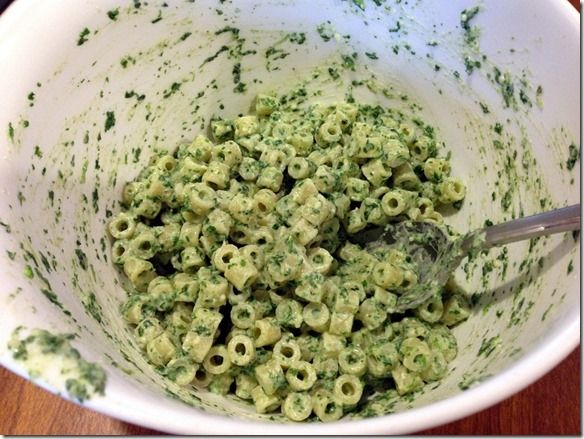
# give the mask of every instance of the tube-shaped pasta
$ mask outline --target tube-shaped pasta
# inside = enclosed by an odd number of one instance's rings
[[[243,373],[236,375],[235,379],[236,387],[235,394],[240,398],[247,400],[252,399],[252,395],[251,393],[254,388],[258,386],[257,380],[253,376]]]
[[[239,303],[233,306],[230,314],[231,320],[234,326],[238,328],[244,329],[248,329],[253,327],[256,319],[256,309],[249,303]]]
[[[312,267],[315,272],[323,274],[327,274],[330,270],[332,266],[334,259],[331,255],[326,249],[320,248],[316,248],[311,250],[308,254],[308,258]]]
[[[315,138],[318,144],[322,146],[326,146],[334,143],[339,141],[342,135],[342,131],[341,126],[333,121],[325,121],[319,128],[316,134]]]
[[[439,321],[442,317],[444,309],[443,303],[441,297],[432,297],[425,302],[418,306],[415,311],[417,317],[427,322],[431,323],[435,323]]]
[[[363,385],[357,376],[347,374],[343,374],[336,378],[334,384],[333,395],[336,401],[337,401],[345,406],[353,406],[360,400],[363,392]]]
[[[367,358],[363,349],[355,345],[344,348],[340,352],[338,358],[339,369],[344,373],[360,377],[367,372]]]
[[[387,312],[383,304],[379,302],[373,298],[368,298],[361,303],[357,316],[357,317],[363,324],[366,328],[371,330],[377,328],[383,324],[387,317]]]
[[[423,386],[423,382],[419,375],[415,373],[410,371],[402,365],[398,365],[391,371],[391,375],[396,386],[397,391],[399,395],[403,395],[415,391]]]
[[[251,395],[253,400],[256,411],[261,414],[275,411],[281,404],[281,400],[277,396],[273,395],[267,395],[261,386],[258,386],[251,391]]]
[[[195,373],[195,375],[192,381],[193,386],[196,388],[204,388],[208,387],[210,383],[213,378],[213,375],[209,373],[204,369],[203,368],[199,368]]]
[[[255,346],[258,347],[266,346],[275,344],[281,337],[281,330],[279,326],[274,318],[263,318],[265,319],[258,320],[254,322],[254,328]]]
[[[271,359],[265,363],[255,367],[255,377],[262,388],[267,395],[274,395],[277,391],[282,390],[286,387],[287,383],[285,376],[279,361]]]
[[[131,209],[131,213],[137,216],[143,217],[147,219],[154,219],[159,213],[162,207],[161,201],[153,198],[148,195],[144,192],[141,192],[136,194],[132,202]]]
[[[250,337],[243,335],[236,335],[230,339],[227,345],[227,351],[230,361],[237,366],[245,366],[251,363],[255,357],[255,346],[253,341]]]
[[[462,180],[456,177],[446,177],[442,182],[438,184],[439,197],[439,201],[444,204],[448,204],[460,201],[465,198],[466,192],[466,188]]]
[[[129,256],[124,263],[124,272],[134,287],[139,291],[146,291],[147,287],[151,280],[156,277],[156,273],[152,264],[148,261],[132,256]]]
[[[211,375],[211,380],[208,386],[209,391],[218,395],[226,395],[229,391],[234,381],[234,377],[229,372],[227,373],[215,375]]]
[[[111,261],[122,268],[129,280],[129,296],[121,311],[125,321],[132,326],[137,346],[161,374],[180,385],[206,389],[221,396],[234,391],[239,398],[252,401],[258,413],[280,412],[290,420],[303,421],[310,417],[329,422],[354,409],[362,397],[364,383],[385,380],[402,396],[444,376],[457,351],[456,339],[448,328],[469,317],[469,304],[457,289],[448,284],[443,292],[405,314],[396,312],[398,297],[418,283],[411,255],[384,245],[364,249],[346,241],[345,236],[356,233],[370,226],[412,220],[442,223],[441,206],[454,203],[457,209],[467,190],[461,180],[450,176],[450,157],[440,158],[432,128],[398,111],[352,103],[304,105],[307,97],[302,94],[287,96],[258,95],[254,103],[256,113],[227,119],[213,118],[209,125],[213,141],[200,134],[189,144],[180,144],[175,154],[155,151],[147,167],[123,189],[123,208],[106,226],[112,238]]]
[[[309,327],[318,332],[325,332],[328,328],[330,318],[330,314],[329,310],[325,304],[319,303],[314,302],[310,303],[304,307],[302,316],[304,321]]]
[[[193,274],[197,272],[200,267],[204,266],[206,261],[205,256],[201,248],[197,247],[188,247],[181,251],[181,265],[182,271],[188,274]]]
[[[219,271],[224,272],[227,268],[230,263],[231,263],[232,259],[239,255],[239,249],[234,245],[225,243],[214,252],[212,260],[214,265]]]
[[[424,174],[428,180],[434,183],[437,183],[441,181],[450,174],[450,164],[447,160],[443,159],[432,158],[428,158],[424,163],[423,168]]]
[[[260,165],[258,161],[250,157],[243,157],[242,161],[239,166],[238,171],[239,174],[243,180],[252,182],[256,180],[259,175],[260,171]]]
[[[398,189],[394,189],[384,194],[381,200],[381,207],[387,216],[393,217],[401,214],[411,207],[416,196],[414,192],[407,191]]]
[[[160,321],[154,317],[147,317],[140,321],[134,330],[134,335],[138,345],[143,349],[145,349],[147,344],[164,331]]]
[[[251,261],[259,271],[264,265],[264,253],[260,246],[255,244],[251,244],[243,247],[239,248],[239,252],[241,256]]]
[[[348,197],[353,201],[362,201],[369,195],[370,185],[368,181],[352,177],[347,180],[345,188],[345,192]]]
[[[287,165],[288,159],[286,155],[283,151],[275,149],[267,149],[262,152],[260,158],[260,162],[264,163],[277,169],[283,172]]]
[[[296,157],[291,159],[287,167],[287,171],[290,176],[296,180],[300,180],[305,179],[309,177],[314,173],[316,168],[313,163],[304,157]]]
[[[266,166],[260,173],[257,179],[256,184],[261,188],[266,188],[271,190],[274,192],[278,192],[282,184],[283,178],[283,173],[278,168],[271,166]]]
[[[313,386],[317,379],[315,367],[306,361],[301,360],[297,360],[290,363],[286,373],[286,379],[291,389],[295,391],[304,391],[308,390]]]
[[[211,161],[208,166],[206,171],[202,177],[202,181],[210,187],[214,189],[225,189],[229,183],[230,173],[230,168],[227,164],[220,162],[215,161]]]
[[[413,191],[417,190],[421,183],[420,179],[419,179],[409,162],[405,162],[393,170],[393,182],[395,186],[408,190],[412,190]]]
[[[312,398],[308,393],[290,392],[286,397],[282,406],[282,413],[289,419],[297,422],[302,421],[308,418],[312,412]]]
[[[269,189],[261,189],[255,193],[253,197],[253,211],[256,216],[262,216],[272,212],[278,199],[275,193]]]
[[[312,395],[313,405],[313,411],[321,421],[326,422],[334,421],[339,419],[342,417],[343,413],[342,403],[339,403],[329,391],[323,389],[317,391]]]
[[[135,218],[131,215],[125,212],[121,212],[113,218],[108,225],[108,229],[112,237],[116,239],[129,239],[133,237],[136,227],[136,222]]]
[[[388,262],[383,261],[376,264],[372,272],[372,276],[374,283],[380,287],[390,290],[394,290],[402,285],[404,275],[404,271],[400,267]]]
[[[167,332],[162,332],[146,344],[146,353],[149,360],[154,364],[160,366],[166,365],[173,357],[176,352],[176,347],[173,342],[169,333]]]
[[[130,246],[130,242],[124,239],[120,239],[115,241],[112,246],[111,253],[112,260],[114,264],[123,266],[127,258],[131,255]]]
[[[452,296],[445,301],[444,306],[444,310],[441,319],[442,322],[448,326],[453,326],[462,321],[466,319],[470,314],[470,307],[467,300],[462,295],[458,294]]]
[[[275,316],[278,323],[283,326],[289,328],[300,328],[303,322],[303,310],[302,306],[298,301],[291,299],[283,299],[277,306],[275,312]]]
[[[197,183],[193,185],[193,186],[189,195],[190,205],[191,209],[197,214],[202,215],[206,215],[215,205],[217,196],[214,189],[205,184],[201,183]]]
[[[346,221],[346,229],[348,233],[356,233],[366,227],[367,223],[363,215],[363,211],[359,208],[355,208],[348,213]]]
[[[164,372],[165,376],[181,386],[185,386],[191,383],[194,379],[199,366],[193,363],[192,360],[187,357],[175,357],[167,365]]]
[[[182,343],[182,349],[197,363],[202,363],[213,344],[215,334],[223,317],[219,312],[204,308],[195,308],[192,321],[189,330],[185,336]]]
[[[212,346],[208,352],[203,361],[203,366],[206,371],[214,375],[218,375],[227,372],[230,368],[232,363],[227,348],[223,345]]]
[[[432,351],[430,356],[429,363],[428,367],[420,373],[421,378],[426,382],[436,381],[444,377],[448,371],[448,365],[446,360],[441,352],[436,352]]]
[[[256,279],[259,273],[253,262],[246,258],[241,256],[235,256],[226,267],[224,275],[239,291],[243,291],[247,287],[251,286]]]
[[[300,360],[301,356],[301,352],[300,347],[293,337],[286,337],[281,339],[273,346],[273,358],[279,362],[283,369],[287,369],[293,362]]]
[[[374,159],[371,160],[361,167],[362,172],[366,179],[370,182],[373,187],[378,187],[382,185],[391,177],[392,173],[391,167],[390,167],[381,159]]]
[[[367,197],[361,204],[360,208],[363,218],[366,223],[378,225],[383,225],[387,223],[387,216],[382,208],[381,201],[376,198],[372,197]]]
[[[335,311],[331,313],[329,328],[328,331],[332,334],[339,335],[348,336],[351,332],[353,326],[354,318],[354,313],[339,312]]]
[[[374,343],[368,347],[367,366],[368,373],[375,377],[381,378],[390,376],[393,369],[399,364],[400,356],[395,343],[381,340]]]
[[[137,181],[133,181],[135,182],[130,182],[125,185],[122,192],[122,199],[123,205],[127,207],[131,206],[136,195],[144,190],[144,183]]]
[[[403,340],[400,345],[399,350],[403,357],[402,362],[407,369],[413,372],[420,373],[428,367],[430,362],[431,352],[427,344],[423,341],[415,337],[411,337]]]
[[[237,194],[228,202],[227,208],[230,214],[235,220],[239,221],[244,224],[249,224],[252,220],[255,213],[254,210],[254,203],[252,198],[242,194]]]
[[[337,188],[340,183],[337,174],[336,176],[331,167],[324,165],[322,165],[317,168],[315,173],[312,178],[316,187],[320,193],[329,194],[334,192]]]

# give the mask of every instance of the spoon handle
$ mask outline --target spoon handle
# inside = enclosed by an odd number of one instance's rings
[[[580,204],[574,205],[539,214],[534,215],[510,221],[483,229],[485,236],[485,248],[491,247],[529,239],[540,236],[576,230],[580,230],[581,226],[581,208]]]

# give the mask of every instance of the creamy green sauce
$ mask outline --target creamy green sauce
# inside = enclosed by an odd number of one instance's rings
[[[34,329],[25,336],[22,328],[16,328],[8,345],[15,360],[22,364],[31,379],[41,379],[60,391],[64,391],[71,398],[81,403],[89,399],[94,395],[104,395],[107,378],[104,370],[100,365],[84,360],[78,351],[71,345],[71,341],[75,339],[75,334],[54,334],[42,329]]]

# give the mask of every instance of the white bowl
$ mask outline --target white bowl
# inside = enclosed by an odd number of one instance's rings
[[[105,225],[110,211],[119,211],[120,188],[145,165],[152,145],[171,149],[202,131],[211,114],[230,116],[246,112],[255,93],[269,89],[288,89],[342,54],[357,53],[356,72],[346,71],[340,82],[314,80],[307,89],[321,88],[326,102],[342,98],[347,81],[376,75],[377,85],[390,91],[386,97],[356,86],[354,93],[357,100],[406,108],[419,102],[421,117],[435,126],[447,149],[453,151],[454,173],[466,180],[469,191],[463,209],[447,221],[462,232],[482,225],[487,218],[494,222],[579,202],[579,162],[571,171],[566,168],[571,142],[579,147],[579,17],[566,1],[485,1],[469,25],[480,27],[479,49],[465,44],[460,12],[475,5],[473,1],[377,2],[364,0],[364,11],[351,2],[277,1],[183,1],[133,3],[108,0],[68,0],[57,3],[38,0],[18,0],[0,17],[0,133],[0,304],[0,363],[17,373],[27,377],[27,366],[15,360],[6,345],[18,326],[78,334],[72,343],[86,360],[101,364],[107,373],[106,395],[89,398],[85,406],[130,422],[173,433],[360,434],[411,432],[449,422],[490,406],[527,386],[559,363],[579,343],[579,241],[568,234],[508,246],[508,263],[500,259],[484,286],[479,279],[483,264],[502,252],[495,250],[471,264],[469,280],[461,268],[456,277],[477,300],[471,318],[455,329],[460,351],[447,378],[436,388],[392,408],[395,413],[367,419],[346,419],[333,423],[291,424],[257,415],[250,408],[211,394],[192,395],[166,383],[150,368],[135,347],[118,311],[125,294],[119,284],[119,274],[103,256],[108,253]],[[225,45],[237,46],[233,32],[214,33],[227,25],[238,27],[241,47],[257,51],[241,57],[241,81],[246,83],[248,93],[234,93],[233,62],[223,53],[201,67],[202,61]],[[265,50],[280,40],[283,32],[306,32],[305,43],[280,42],[288,57],[266,61]],[[32,381],[66,396],[55,365]],[[494,67],[509,74],[516,102],[506,108]],[[503,124],[503,149],[493,147],[495,122]],[[333,38],[324,42],[316,28],[329,20]],[[465,71],[464,56],[482,63],[471,75]],[[106,128],[108,111],[115,116],[115,125]],[[505,212],[500,201],[506,195],[511,207]],[[119,7],[115,21],[106,13]],[[378,60],[369,58],[364,52],[376,52]],[[499,276],[506,264],[506,278]]]

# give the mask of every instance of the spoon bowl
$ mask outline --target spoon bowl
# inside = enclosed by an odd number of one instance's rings
[[[403,221],[365,230],[352,236],[350,240],[372,249],[380,245],[398,250],[408,255],[417,275],[417,283],[404,290],[397,300],[396,311],[401,312],[415,308],[439,293],[452,273],[466,256],[496,246],[556,233],[579,230],[581,226],[581,206],[579,204],[498,224],[473,231],[461,236],[455,236],[448,226],[431,221]]]

